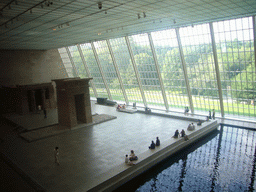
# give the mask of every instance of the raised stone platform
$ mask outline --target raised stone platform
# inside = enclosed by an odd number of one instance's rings
[[[153,150],[149,150],[139,155],[138,160],[133,162],[136,164],[132,166],[123,163],[119,165],[107,172],[100,175],[93,181],[95,181],[94,185],[96,185],[89,190],[89,192],[98,191],[112,191],[120,186],[126,182],[137,176],[148,169],[157,164],[169,156],[179,151],[188,146],[194,142],[205,136],[214,130],[216,130],[219,124],[215,121],[208,121],[210,122],[205,122],[203,126],[197,126],[197,129],[193,131],[186,131],[189,136],[189,140],[186,141],[182,138],[172,139],[161,144],[160,146]]]
[[[81,123],[70,129],[69,127],[63,126],[58,124],[42,128],[26,132],[22,133],[20,133],[20,136],[27,141],[30,142],[49,137],[63,133],[73,130],[83,128],[107,121],[110,120],[117,118],[114,116],[109,115],[105,114],[97,114],[92,116],[93,121],[92,123],[84,124],[86,123]]]
[[[133,114],[131,113],[135,113],[138,111],[135,109],[126,109],[128,108],[124,109],[123,108],[116,110],[120,112],[130,113]]]
[[[196,126],[196,130],[191,132],[186,131],[188,124],[195,121],[200,117],[193,115],[185,116],[180,112],[180,118],[172,118],[166,115],[176,115],[173,113],[163,111],[161,115],[137,113],[132,114],[120,113],[113,107],[98,105],[94,105],[95,101],[92,101],[92,113],[108,114],[117,117],[115,120],[102,123],[68,132],[51,136],[28,143],[19,137],[7,135],[3,137],[2,148],[2,153],[9,157],[13,162],[38,183],[47,191],[74,191],[78,192],[91,190],[92,191],[112,190],[144,169],[152,166],[150,163],[152,159],[171,154],[176,149],[175,142],[177,142],[178,148],[183,148],[183,144],[190,144],[187,142],[193,142],[194,138],[199,139],[198,135],[192,135],[207,125],[213,123],[213,120],[203,123],[203,126]],[[134,149],[139,158],[135,166],[130,167],[124,163],[125,154],[129,154],[131,149]],[[190,140],[185,142],[181,139],[174,139],[172,136],[176,129],[185,129],[186,133],[190,135]],[[57,145],[60,150],[60,167],[54,163],[53,150]],[[161,146],[153,150],[148,150],[149,145],[157,136],[161,139]],[[43,119],[43,113],[40,117]]]

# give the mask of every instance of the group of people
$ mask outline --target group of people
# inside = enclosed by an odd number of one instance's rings
[[[213,109],[211,113],[211,110],[209,110],[209,115],[205,118],[208,118],[206,120],[208,121],[210,119],[215,119],[215,109]]]
[[[188,138],[189,140],[188,135],[186,135],[185,131],[183,128],[181,132],[180,133],[178,129],[177,129],[174,134],[173,137],[174,138],[176,138],[181,137],[185,139],[183,140],[188,140]]]
[[[135,154],[134,150],[131,150],[131,152],[129,156],[126,154],[125,159],[125,163],[129,165],[133,165],[135,164],[131,161],[137,160],[138,158]]]
[[[192,123],[188,125],[187,129],[188,131],[192,131],[195,130],[195,125]]]
[[[156,141],[155,143],[152,139],[152,142],[150,146],[149,145],[149,149],[155,149],[156,146],[160,146],[160,142],[159,137],[156,137]]]
[[[119,104],[118,104],[116,109],[118,110],[123,109],[127,108],[126,107],[126,105],[124,103],[122,106]]]

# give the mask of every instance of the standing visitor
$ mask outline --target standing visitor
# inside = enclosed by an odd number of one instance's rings
[[[159,137],[156,137],[156,146],[160,146],[160,142]]]
[[[58,158],[59,154],[59,148],[57,147],[55,147],[54,152],[55,160],[55,164],[56,162],[59,166],[60,165],[59,160],[59,156]]]
[[[43,110],[44,114],[44,118],[47,118],[47,112],[45,108]]]

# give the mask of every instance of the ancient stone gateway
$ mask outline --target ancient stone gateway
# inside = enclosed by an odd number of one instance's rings
[[[67,79],[57,79],[53,80],[56,84],[57,96],[58,118],[59,124],[65,126],[67,126],[71,128],[75,126],[80,123],[91,123],[92,121],[91,106],[90,102],[89,85],[89,81],[93,78],[87,78],[83,79],[77,78],[71,78]]]

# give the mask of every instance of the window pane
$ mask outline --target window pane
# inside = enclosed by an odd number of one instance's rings
[[[221,79],[221,83],[223,94],[225,113],[228,115],[233,115],[256,116],[254,102],[256,94],[255,81],[256,83],[255,74],[255,70],[254,51],[253,38],[252,17],[243,18],[218,22],[213,23],[217,49],[220,72]],[[224,29],[223,25],[227,26],[225,30]]]

